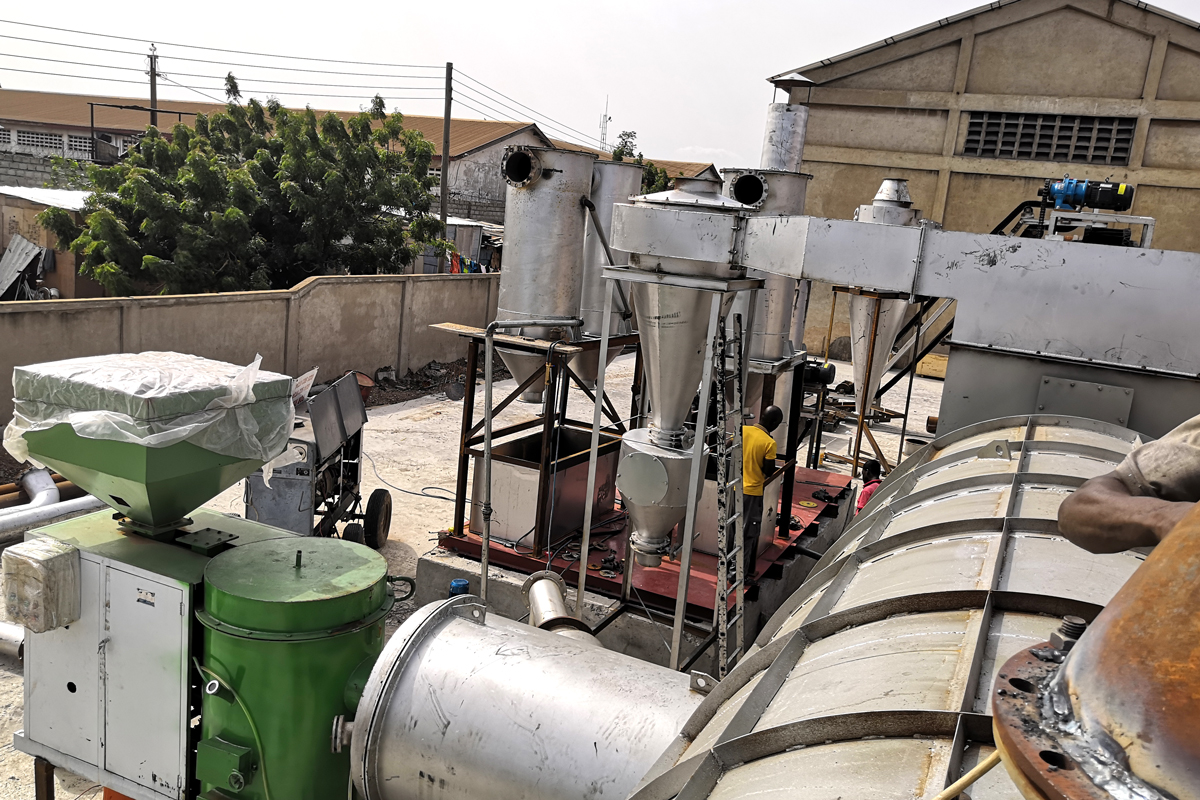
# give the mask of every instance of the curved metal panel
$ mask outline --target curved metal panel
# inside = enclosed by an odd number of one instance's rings
[[[743,667],[757,658],[753,673],[734,671],[739,686],[718,709],[701,708],[684,729],[697,733],[677,751],[676,768],[656,773],[679,800],[703,797],[932,797],[991,750],[989,695],[1000,666],[1013,655],[1048,638],[1067,612],[1092,619],[1144,558],[1136,553],[1097,555],[1079,549],[1058,534],[1056,520],[1059,503],[1086,479],[1110,471],[1139,440],[1135,433],[1087,420],[1041,416],[1000,419],[941,437],[898,468],[802,586],[767,625]],[[1004,773],[996,770],[972,792],[972,798],[1014,798],[1020,795]],[[841,734],[795,751],[795,731],[835,726]],[[910,729],[866,741],[885,718],[893,727],[908,719]],[[954,728],[952,735],[922,737],[936,719]],[[657,798],[655,778],[633,795],[639,800]],[[768,666],[759,655],[769,649],[776,653]]]

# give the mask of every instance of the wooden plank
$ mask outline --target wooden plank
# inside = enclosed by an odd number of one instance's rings
[[[945,355],[931,353],[919,362],[917,368],[917,375],[923,377],[928,377],[945,380],[946,375],[948,357]]]
[[[494,344],[517,348],[523,351],[545,352],[556,343],[555,352],[565,356],[572,356],[583,352],[583,348],[576,345],[537,339],[500,333],[495,333],[493,337]],[[484,339],[486,335],[486,329],[454,323],[438,323],[428,326],[436,329],[466,337]]]

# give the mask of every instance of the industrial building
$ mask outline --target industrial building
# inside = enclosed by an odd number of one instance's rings
[[[10,748],[30,770],[34,800],[102,791],[108,800],[480,800],[674,800],[799,797],[940,800],[1200,800],[1200,583],[1200,453],[1192,442],[1200,407],[1200,339],[1191,312],[1200,288],[1200,252],[1167,246],[1177,222],[1151,214],[1156,188],[1142,152],[1144,186],[1110,174],[1003,178],[1028,182],[986,231],[945,226],[967,174],[957,167],[1009,160],[958,153],[948,109],[894,107],[887,114],[942,121],[940,167],[861,165],[843,215],[817,213],[812,192],[835,183],[857,122],[830,141],[830,123],[862,111],[814,100],[832,90],[791,74],[788,101],[768,105],[758,162],[677,178],[668,190],[642,195],[641,166],[513,137],[480,180],[504,189],[505,268],[499,275],[318,278],[293,290],[224,298],[0,303],[0,331],[38,324],[21,309],[38,306],[55,327],[15,358],[2,445],[25,468],[16,486],[0,487],[0,565],[7,622],[0,625],[0,692],[22,673],[22,718]],[[1088,16],[1088,4],[1013,0],[925,29],[911,39],[955,30],[954,75],[970,87],[974,61],[1021,51],[1003,32],[1027,11]],[[435,351],[467,355],[455,392],[368,412],[360,367]],[[806,347],[820,283],[848,310],[849,365]],[[929,319],[954,308],[945,380],[933,393],[915,377]],[[1181,22],[1139,4],[1110,0],[1095,19]],[[922,130],[873,120],[866,128],[919,138]],[[85,314],[109,339],[70,333]],[[968,147],[989,148],[990,116]],[[1078,108],[1065,147],[1082,147]],[[975,112],[954,99],[963,132]],[[1165,64],[1170,30],[1151,46]],[[1085,156],[1101,151],[1095,122]],[[945,52],[914,70],[934,74]],[[223,316],[234,302],[259,313]]]
[[[989,233],[1019,203],[1034,197],[1046,178],[1085,177],[1120,181],[1139,188],[1132,213],[1159,219],[1158,247],[1200,252],[1200,232],[1188,222],[1200,208],[1200,32],[1195,23],[1144,3],[1121,0],[999,0],[834,57],[776,74],[769,80],[794,103],[808,104],[811,113],[803,169],[814,176],[808,195],[808,213],[847,220],[864,197],[886,177],[906,178],[915,205],[947,230]],[[814,289],[805,341],[815,353],[825,340],[831,295],[827,286]],[[849,319],[839,313],[833,338],[849,336]],[[1063,40],[1088,44],[1077,49],[1058,46]]]

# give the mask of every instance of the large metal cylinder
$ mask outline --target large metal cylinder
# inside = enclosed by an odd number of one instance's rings
[[[507,185],[505,215],[505,254],[498,295],[497,320],[576,318],[579,314],[583,273],[583,252],[586,210],[579,201],[590,194],[595,154],[549,148],[515,147],[506,150],[501,170]],[[545,362],[539,356],[499,350],[501,357],[518,382],[525,380]],[[520,335],[551,339],[568,338],[563,330],[549,327],[520,328]],[[536,385],[521,396],[524,401],[540,402],[544,387]]]
[[[594,206],[605,240],[611,240],[613,204],[627,202],[640,191],[644,166],[630,162],[597,161],[594,165],[590,198]],[[601,337],[602,331],[607,283],[602,277],[603,269],[610,266],[600,237],[589,215],[587,222],[584,244],[580,316],[583,321],[582,331],[585,336]],[[595,383],[598,367],[598,351],[589,351],[576,356],[571,362],[571,368],[589,386]],[[609,335],[622,335],[632,330],[632,320],[623,315],[622,300],[614,296]],[[628,254],[618,250],[611,250],[617,267],[628,264]],[[620,348],[611,348],[605,364],[609,363],[620,353]],[[625,297],[628,303],[628,288],[624,287]]]
[[[932,797],[993,751],[988,713],[997,677],[1009,656],[1048,639],[1065,614],[1092,619],[1145,558],[1136,552],[1095,555],[1070,544],[1056,529],[1057,506],[1084,480],[1111,471],[1140,440],[1131,430],[1090,420],[1052,415],[1000,419],[944,435],[916,453],[893,472],[797,591],[769,621],[746,656],[696,712],[632,798],[855,797]],[[971,790],[972,797],[1014,798],[1019,795],[1001,770],[995,770]]]
[[[772,103],[768,107],[760,166],[764,169],[798,172],[801,166],[809,110],[807,106],[782,103]]]
[[[203,790],[254,800],[280,799],[319,800],[345,796],[350,776],[349,754],[330,751],[330,735],[335,719],[355,713],[359,689],[383,647],[384,620],[392,605],[384,557],[364,546],[337,539],[286,537],[238,546],[213,558],[205,568],[204,610],[196,613],[204,629],[202,672],[206,685],[201,708],[201,739],[196,752],[196,773]]]
[[[364,800],[414,800],[435,797],[441,800],[561,800],[568,798],[624,800],[703,698],[690,690],[687,675],[487,613],[477,597],[461,596],[418,610],[393,636],[369,677],[353,726],[351,749],[354,783]]]

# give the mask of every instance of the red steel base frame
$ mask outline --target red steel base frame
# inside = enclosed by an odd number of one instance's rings
[[[786,537],[776,536],[772,544],[759,555],[754,572],[755,579],[761,579],[804,533],[815,533],[816,520],[829,504],[812,496],[823,489],[836,497],[852,481],[849,476],[797,467],[791,512],[800,522],[800,530],[789,530]],[[660,567],[646,567],[635,564],[632,585],[637,594],[633,599],[635,605],[640,601],[650,607],[666,610],[673,608],[679,580],[679,561],[664,560]],[[711,616],[715,601],[717,557],[701,552],[693,552],[688,594],[688,615]],[[622,576],[606,577],[600,574],[600,561],[610,550],[623,562],[627,536],[624,531],[600,544],[605,550],[592,549],[589,561],[588,590],[613,597],[620,597]],[[545,558],[538,559],[493,542],[489,549],[489,562],[527,574],[548,568]],[[461,536],[444,531],[439,536],[439,546],[478,561],[481,551],[481,538],[468,529]],[[577,582],[578,562],[559,557],[548,566],[573,585]],[[604,536],[593,532],[593,542]],[[841,513],[854,513],[852,508],[844,508]]]

